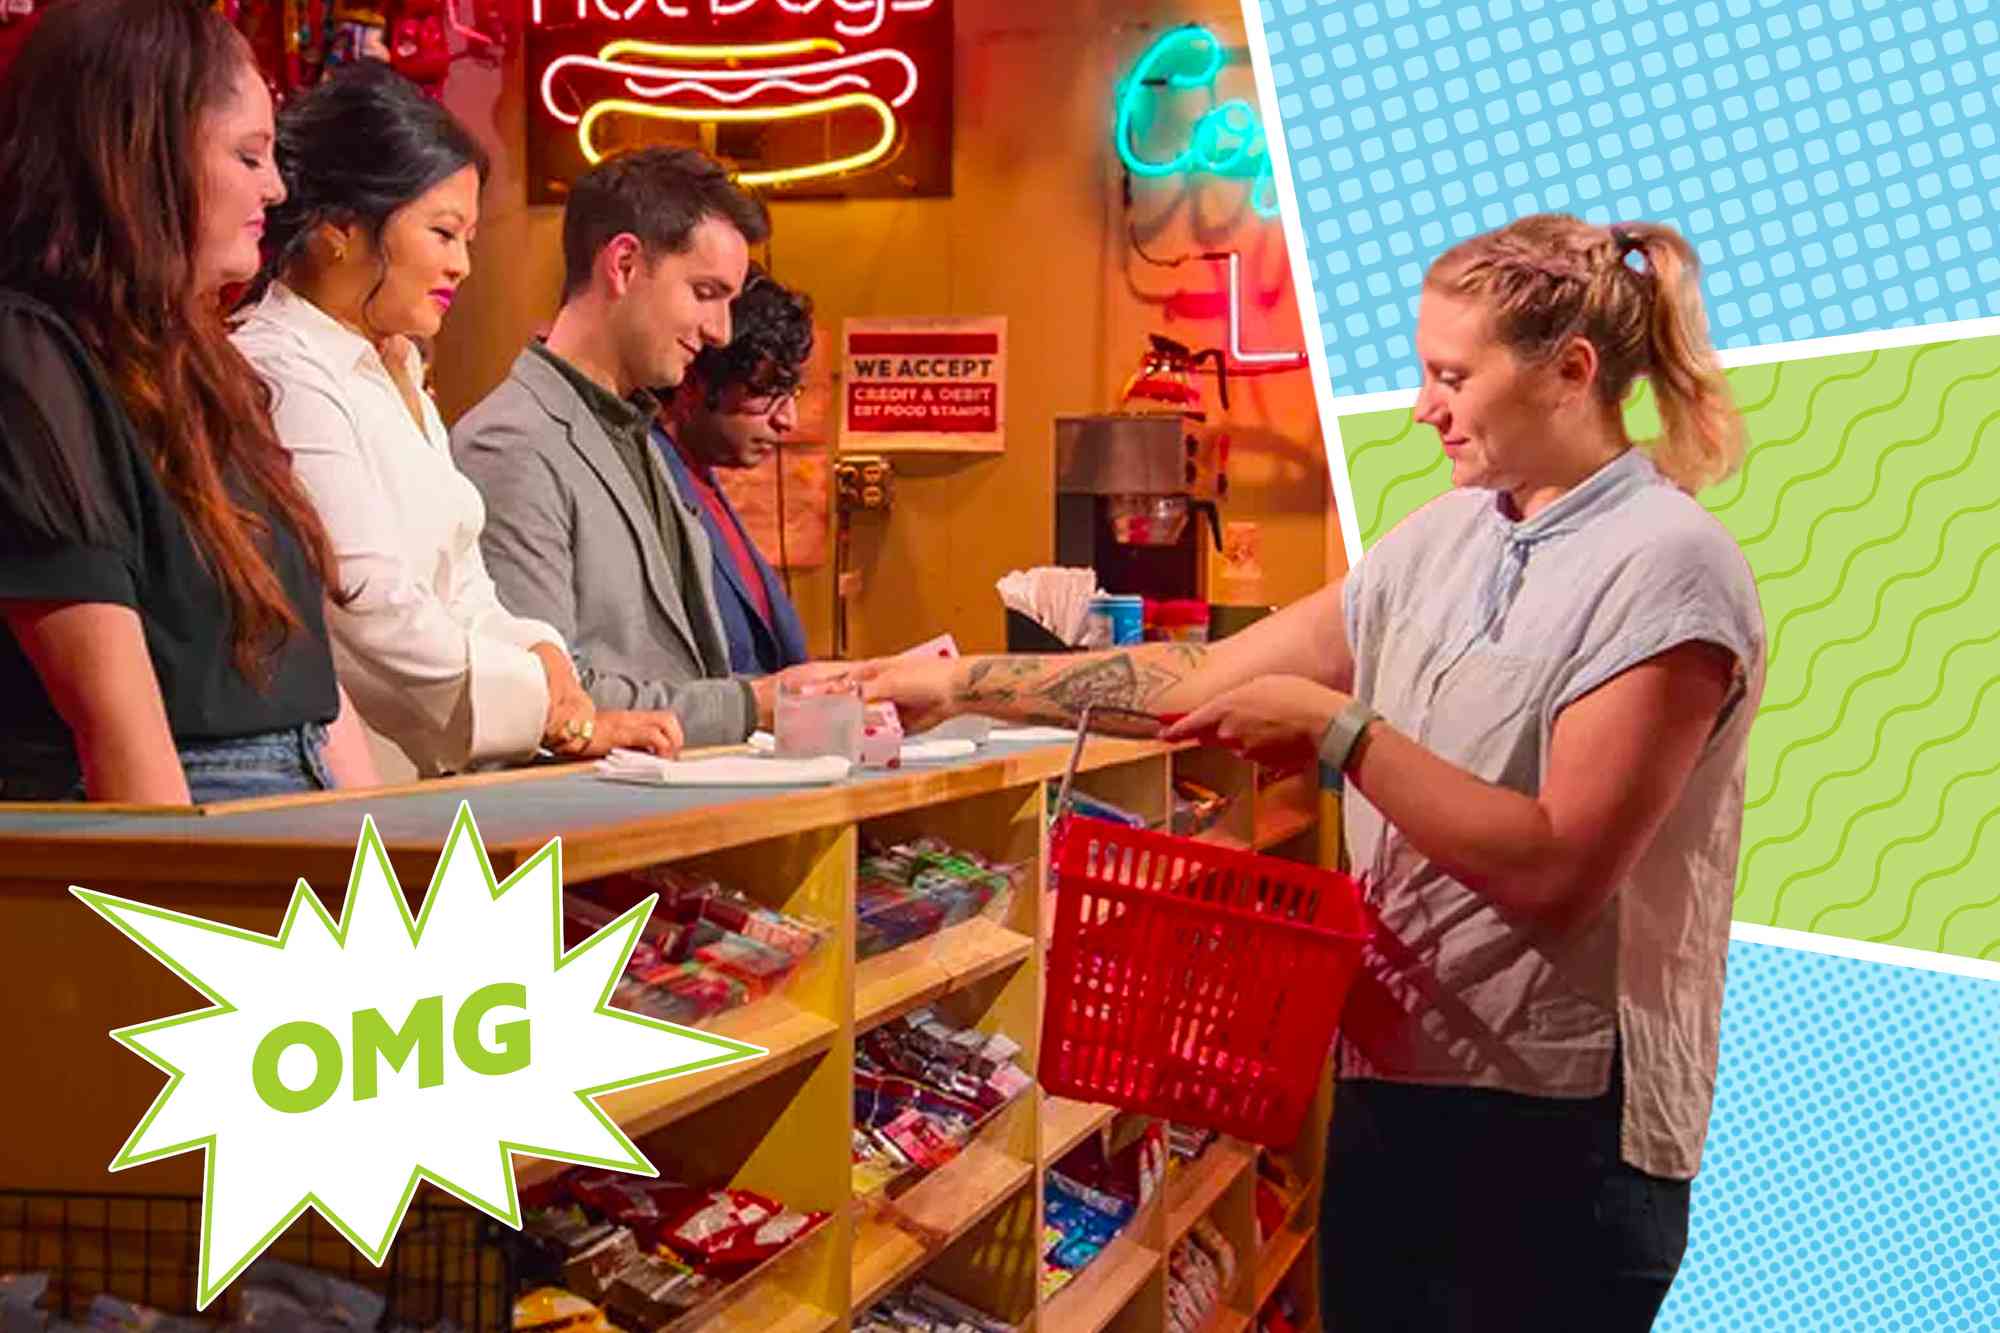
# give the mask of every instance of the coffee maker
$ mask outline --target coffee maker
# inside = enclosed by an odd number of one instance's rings
[[[1156,601],[1205,601],[1207,562],[1202,544],[1210,538],[1221,551],[1220,521],[1215,502],[1194,495],[1201,446],[1182,411],[1067,415],[1055,417],[1056,564],[1092,568],[1106,593],[1139,595]]]

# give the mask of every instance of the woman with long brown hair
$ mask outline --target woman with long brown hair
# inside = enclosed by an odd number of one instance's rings
[[[1344,1014],[1320,1233],[1324,1325],[1343,1330],[1640,1330],[1650,1327],[1682,1259],[1717,1067],[1723,975],[1741,829],[1747,739],[1766,671],[1763,622],[1751,573],[1730,534],[1692,498],[1741,461],[1744,429],[1707,337],[1693,248],[1670,227],[1537,214],[1458,245],[1435,260],[1421,293],[1416,342],[1423,382],[1414,411],[1451,462],[1453,490],[1406,518],[1336,583],[1212,648],[1160,644],[1098,655],[887,666],[870,689],[924,714],[961,710],[1059,720],[1089,700],[1184,716],[1164,734],[1309,761],[1343,775],[1346,843],[1376,920],[1376,940]],[[1650,382],[1664,431],[1642,447],[1628,435],[1624,406],[1639,376]]]
[[[268,392],[227,338],[221,292],[256,273],[264,210],[284,193],[272,160],[272,105],[244,41],[220,16],[187,0],[67,0],[46,13],[0,87],[0,619],[1,797],[176,803],[372,782],[374,770],[336,684],[323,619],[333,565],[323,530],[271,429]]]

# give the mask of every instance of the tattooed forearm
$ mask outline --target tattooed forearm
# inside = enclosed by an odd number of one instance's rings
[[[1086,704],[1152,712],[1158,700],[1200,668],[1207,652],[1199,645],[1161,644],[1072,658],[1057,656],[1015,656],[979,658],[969,663],[956,691],[956,703],[970,711],[985,709],[1039,722],[1073,723]]]
[[[975,659],[968,668],[959,696],[965,702],[1011,702],[1018,696],[1020,682],[1039,674],[1046,659],[1020,656],[995,656]]]
[[[1045,684],[1038,693],[1068,713],[1076,714],[1088,703],[1121,708],[1138,708],[1139,675],[1129,653],[1115,653],[1107,657],[1091,661],[1059,674]]]

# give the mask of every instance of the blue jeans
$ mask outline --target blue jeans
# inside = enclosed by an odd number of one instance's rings
[[[323,757],[328,733],[322,724],[310,723],[297,728],[220,741],[191,743],[180,746],[179,753],[194,802],[199,804],[332,789],[336,785]]]
[[[179,745],[179,757],[195,804],[332,789],[335,784],[323,758],[328,733],[322,724],[310,723],[298,727],[224,740],[189,742]],[[73,750],[66,741],[60,745],[25,741],[13,743],[0,758],[0,801],[83,801],[86,795]]]

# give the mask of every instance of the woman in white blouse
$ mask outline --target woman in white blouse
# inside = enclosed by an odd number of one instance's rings
[[[342,585],[355,599],[329,619],[337,669],[368,728],[385,778],[425,776],[532,759],[541,748],[568,756],[603,754],[615,745],[672,755],[682,740],[671,713],[598,713],[580,684],[561,636],[541,621],[514,616],[499,601],[479,552],[485,510],[477,489],[453,465],[444,425],[422,384],[422,364],[411,339],[435,337],[458,284],[466,278],[487,159],[477,142],[443,107],[379,62],[361,62],[289,105],[279,119],[277,158],[289,191],[285,206],[270,213],[265,290],[235,333],[237,345],[275,389],[275,426],[333,541]]]

